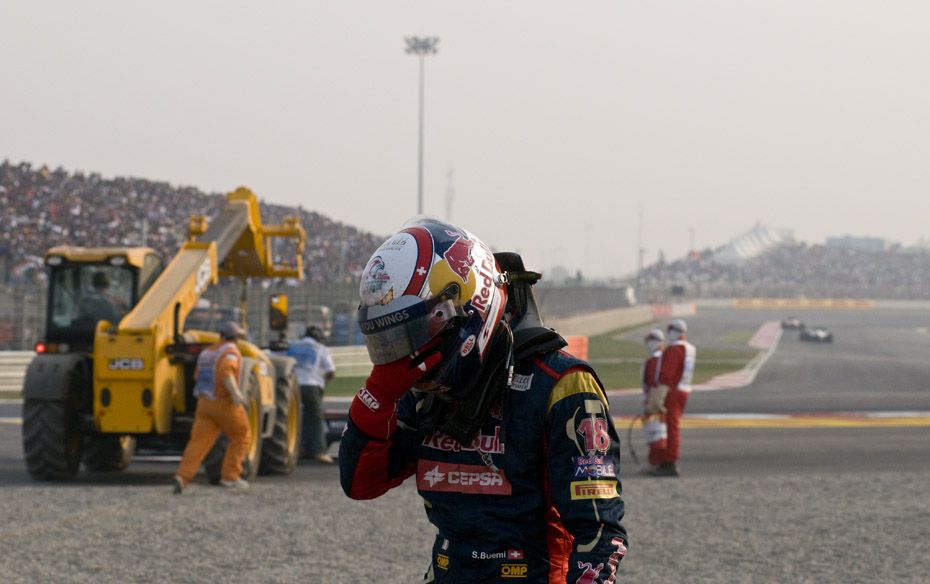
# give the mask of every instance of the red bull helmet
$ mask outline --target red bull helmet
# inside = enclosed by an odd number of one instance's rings
[[[468,387],[480,370],[491,342],[500,324],[506,301],[506,292],[492,251],[480,240],[468,231],[434,219],[420,218],[406,224],[402,230],[385,241],[372,255],[362,274],[359,291],[361,300],[357,319],[373,364],[383,364],[408,356],[415,356],[426,347],[443,352],[443,362],[418,385],[427,389],[448,390]]]

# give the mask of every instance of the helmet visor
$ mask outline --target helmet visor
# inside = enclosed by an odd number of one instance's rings
[[[365,306],[359,308],[357,317],[371,361],[376,365],[388,363],[412,354],[448,327],[458,310],[452,300],[446,300],[441,297],[424,300],[416,296],[409,295],[400,297],[385,305]]]

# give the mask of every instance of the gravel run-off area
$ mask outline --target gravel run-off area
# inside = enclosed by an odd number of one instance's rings
[[[334,467],[315,469],[308,482],[259,481],[248,491],[230,492],[203,484],[192,485],[182,496],[173,496],[168,485],[17,485],[0,487],[0,581],[7,583],[61,582],[190,582],[411,583],[421,581],[433,533],[411,482],[372,502],[348,501],[339,488]],[[930,577],[930,471],[885,473],[768,475],[761,477],[711,477],[656,479],[633,476],[624,480],[630,552],[621,565],[621,582],[927,582]]]

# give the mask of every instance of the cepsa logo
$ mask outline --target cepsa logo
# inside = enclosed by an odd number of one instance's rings
[[[443,463],[422,459],[418,460],[417,478],[417,487],[419,491],[447,492],[456,492],[466,494],[507,495],[512,494],[512,487],[503,473],[490,471],[486,466]]]
[[[502,564],[501,569],[501,577],[504,578],[522,579],[527,577],[528,568],[526,564]]]

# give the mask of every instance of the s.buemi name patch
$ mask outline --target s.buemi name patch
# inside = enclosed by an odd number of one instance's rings
[[[570,483],[571,495],[571,500],[598,499],[608,499],[617,496],[616,485],[616,481],[576,481]]]

